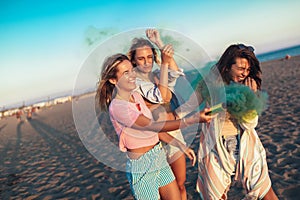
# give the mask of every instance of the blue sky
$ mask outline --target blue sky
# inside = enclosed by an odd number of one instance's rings
[[[145,1],[136,0],[126,1],[99,0],[95,1],[73,1],[69,0],[53,1],[14,1],[2,0],[0,4],[0,72],[1,76],[0,83],[0,108],[18,102],[27,102],[31,99],[50,96],[57,92],[72,90],[82,63],[95,46],[89,46],[86,41],[87,37],[91,36],[91,30],[107,33],[94,38],[94,43],[98,44],[116,34],[138,28],[152,27],[175,30],[190,38],[200,45],[212,59],[217,58],[229,44],[239,42],[253,45],[256,49],[256,54],[300,44],[300,28],[299,24],[300,15],[299,11],[300,1],[294,0],[281,1],[275,0],[255,1],[200,1],[194,0],[190,1],[172,0],[161,1],[157,0]]]

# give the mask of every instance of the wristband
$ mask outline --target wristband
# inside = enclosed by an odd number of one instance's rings
[[[186,118],[183,118],[182,120],[184,125],[187,126],[188,126],[190,125],[186,122]]]

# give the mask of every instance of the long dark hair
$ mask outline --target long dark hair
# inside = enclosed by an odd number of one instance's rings
[[[152,59],[158,64],[160,64],[160,62],[158,54],[156,50],[152,44],[151,42],[146,39],[142,38],[134,38],[132,41],[131,47],[130,48],[128,54],[127,54],[129,58],[131,63],[132,63],[133,67],[136,67],[136,63],[134,62],[136,53],[136,49],[139,48],[146,46],[150,47],[153,53],[154,58]]]
[[[252,78],[256,81],[258,89],[260,90],[262,81],[261,77],[262,73],[261,71],[260,64],[254,53],[254,48],[250,46],[247,46],[243,44],[233,44],[235,45],[230,45],[225,51],[219,60],[216,65],[222,77],[223,81],[227,84],[229,84],[231,80],[232,81],[230,76],[229,73],[233,64],[235,64],[236,60],[236,58],[246,58],[250,65],[250,72],[248,76]]]
[[[108,107],[112,99],[115,94],[114,93],[115,85],[111,83],[110,83],[109,79],[116,78],[117,78],[117,74],[118,70],[117,66],[122,62],[125,60],[129,60],[129,59],[126,55],[122,54],[116,54],[106,58],[102,66],[101,78],[98,83],[96,94],[96,103],[99,105],[101,110],[107,110]]]

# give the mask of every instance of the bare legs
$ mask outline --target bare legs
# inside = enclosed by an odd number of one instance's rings
[[[278,198],[274,191],[273,192],[272,186],[264,197],[263,200],[278,200]]]
[[[186,176],[186,161],[185,156],[182,152],[178,151],[180,152],[175,153],[169,161],[170,165],[176,179],[177,184],[179,189],[181,198],[182,200],[186,200],[187,199],[187,195],[185,186]],[[173,158],[176,158],[175,162],[171,159]]]
[[[273,189],[272,188],[271,186],[269,190],[267,193],[262,199],[265,200],[278,200],[278,198]],[[223,199],[225,200],[226,198],[225,192],[226,194],[227,192],[228,191],[224,192],[224,193],[221,198],[223,200]]]
[[[160,196],[162,200],[181,200],[180,193],[176,182],[174,179],[174,181],[164,186],[159,188],[159,190]]]

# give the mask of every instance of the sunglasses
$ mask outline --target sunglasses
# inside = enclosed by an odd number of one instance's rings
[[[237,44],[237,47],[242,50],[242,49],[246,49],[252,52],[254,52],[254,48],[251,46],[247,46],[243,44]]]

